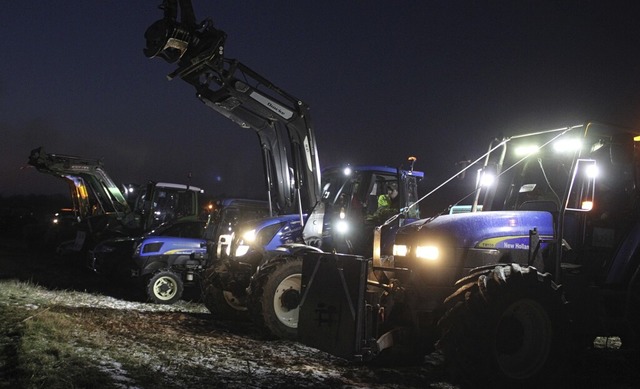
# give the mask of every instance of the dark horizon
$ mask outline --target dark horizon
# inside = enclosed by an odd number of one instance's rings
[[[640,27],[635,20],[635,3],[629,1],[597,2],[521,2],[483,5],[473,2],[431,2],[409,1],[397,7],[385,2],[329,2],[295,5],[285,1],[251,4],[240,2],[209,2],[192,0],[198,21],[211,16],[216,27],[227,32],[226,57],[235,57],[286,91],[310,104],[322,166],[347,163],[398,166],[409,156],[417,156],[416,169],[426,172],[422,190],[433,188],[456,171],[456,161],[482,155],[493,136],[568,126],[594,120],[631,127],[640,126]],[[210,196],[265,197],[265,188],[257,137],[202,105],[195,97],[193,88],[180,80],[168,81],[165,76],[175,68],[159,59],[147,59],[143,54],[145,28],[162,17],[158,1],[102,3],[74,1],[64,8],[55,3],[9,2],[0,16],[5,69],[0,78],[0,128],[6,139],[2,147],[0,195],[67,193],[65,182],[26,167],[30,150],[42,146],[48,152],[103,159],[107,171],[117,183],[156,181],[187,183],[201,187]]]

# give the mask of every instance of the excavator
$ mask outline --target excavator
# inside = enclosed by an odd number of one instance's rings
[[[408,167],[368,166],[334,166],[321,171],[315,135],[308,104],[286,92],[238,60],[224,57],[224,49],[227,36],[208,19],[198,23],[190,0],[165,0],[161,6],[165,17],[150,25],[145,33],[146,46],[143,53],[149,58],[160,58],[178,67],[166,77],[170,80],[178,78],[195,88],[197,98],[207,106],[245,129],[252,129],[257,135],[262,152],[267,198],[272,210],[272,217],[256,221],[244,226],[244,231],[224,238],[211,253],[211,265],[202,278],[205,305],[218,317],[249,316],[266,334],[282,338],[296,339],[301,286],[302,259],[305,253],[335,251],[371,255],[375,225],[386,224],[379,230],[384,236],[380,242],[388,242],[374,247],[378,257],[390,254],[393,235],[399,226],[420,217],[416,204],[418,183],[425,174],[412,169],[416,158],[411,158]],[[378,200],[392,181],[398,189],[398,208],[404,210],[402,217],[395,217],[390,220],[376,220]]]

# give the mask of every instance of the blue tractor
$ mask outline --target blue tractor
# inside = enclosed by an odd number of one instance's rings
[[[171,304],[181,298],[185,286],[196,286],[200,284],[202,272],[209,262],[207,247],[215,249],[215,245],[226,235],[233,233],[239,224],[253,220],[260,220],[270,213],[266,201],[230,198],[218,200],[214,209],[206,223],[202,222],[202,228],[195,234],[188,233],[158,236],[150,236],[143,238],[136,247],[132,257],[131,275],[143,281],[143,286],[149,300],[156,303]]]
[[[300,341],[345,358],[368,361],[383,360],[388,356],[419,357],[439,347],[454,378],[483,387],[536,387],[560,381],[567,358],[593,347],[595,337],[617,337],[630,355],[638,355],[640,262],[638,146],[640,132],[597,123],[540,131],[493,140],[486,154],[467,167],[479,166],[475,189],[455,205],[456,210],[401,226],[395,236],[392,264],[376,263],[357,256],[328,253],[306,255],[303,261],[303,289],[300,310]]]
[[[249,316],[270,335],[292,339],[296,339],[299,312],[302,257],[307,252],[337,251],[361,255],[369,257],[373,255],[373,242],[375,229],[396,213],[398,209],[379,207],[379,198],[385,198],[388,187],[394,187],[398,190],[397,205],[402,208],[408,208],[418,200],[417,190],[419,181],[423,178],[423,172],[380,166],[327,167],[322,173],[323,192],[321,204],[303,219],[307,222],[303,224],[296,215],[285,215],[257,220],[238,226],[234,235],[228,238],[229,246],[221,251],[222,245],[218,245],[218,252],[205,276],[209,280],[206,284],[205,303],[211,312],[222,318],[245,318]],[[419,218],[419,210],[415,206],[402,217],[395,219],[381,230],[380,254],[384,259],[391,256],[394,235],[398,227]],[[305,239],[303,231],[306,226],[317,230],[316,234],[310,234]],[[324,211],[324,217],[318,216],[317,209]],[[316,222],[310,225],[309,220]]]
[[[336,250],[365,254],[371,251],[375,223],[383,218],[384,212],[375,212],[376,203],[369,200],[387,191],[385,185],[394,181],[397,193],[393,205],[398,209],[412,210],[402,218],[396,218],[385,227],[385,233],[393,233],[397,226],[420,214],[414,203],[417,199],[417,184],[423,173],[413,171],[413,159],[409,168],[351,168],[351,174],[341,168],[327,170],[321,174],[316,142],[309,106],[303,101],[289,94],[239,61],[224,57],[225,32],[215,28],[210,19],[198,24],[190,1],[166,0],[163,5],[164,17],[151,25],[145,32],[146,46],[144,53],[148,58],[158,57],[179,66],[167,77],[171,79],[180,78],[195,88],[197,97],[206,105],[244,128],[255,130],[262,152],[268,201],[272,206],[273,219],[262,221],[248,228],[249,235],[237,234],[218,244],[212,252],[211,266],[202,277],[205,302],[212,312],[222,317],[232,315],[250,316],[267,334],[295,339],[303,253]],[[261,242],[242,255],[250,235]],[[180,7],[181,21],[176,20]]]

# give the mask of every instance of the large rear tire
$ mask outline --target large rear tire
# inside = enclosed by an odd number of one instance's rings
[[[447,312],[439,322],[441,337],[438,346],[443,351],[448,369],[452,376],[470,382],[481,383],[480,387],[538,387],[555,377],[568,346],[568,318],[564,296],[560,288],[553,283],[549,274],[540,274],[533,268],[512,264],[469,275],[462,286],[445,301]]]
[[[254,323],[264,331],[266,335],[284,339],[296,340],[297,335],[300,295],[302,276],[302,258],[287,256],[279,258],[261,270],[252,280],[248,302],[250,316]]]

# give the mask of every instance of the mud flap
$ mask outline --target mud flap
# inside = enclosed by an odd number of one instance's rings
[[[303,256],[301,296],[298,329],[298,339],[301,343],[349,360],[369,360],[377,353],[375,339],[371,336],[373,316],[371,306],[366,303],[365,298],[367,282],[368,261],[359,256],[339,254],[311,252]]]

